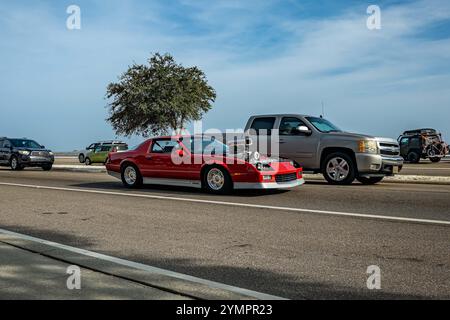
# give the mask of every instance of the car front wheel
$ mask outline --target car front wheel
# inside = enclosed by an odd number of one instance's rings
[[[410,163],[419,163],[420,159],[420,154],[418,152],[412,151],[410,153],[409,151],[407,158]]]
[[[52,169],[52,165],[46,165],[41,168],[45,171],[50,171]]]
[[[323,174],[328,183],[338,185],[349,185],[355,180],[357,171],[356,166],[353,160],[350,156],[345,153],[340,152],[336,152],[331,154],[327,156],[324,162],[323,170]]]
[[[142,186],[143,180],[142,176],[138,168],[134,165],[130,164],[127,164],[122,167],[121,174],[122,181],[124,186],[128,188],[138,188]]]
[[[204,171],[202,185],[206,191],[215,194],[226,194],[232,191],[232,181],[227,171],[221,167],[217,166],[211,166]]]

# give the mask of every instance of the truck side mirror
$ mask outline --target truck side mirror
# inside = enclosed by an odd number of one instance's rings
[[[308,136],[312,134],[312,131],[306,126],[302,125],[298,127],[297,128],[297,133],[303,134]]]

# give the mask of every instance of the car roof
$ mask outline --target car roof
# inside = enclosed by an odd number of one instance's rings
[[[304,117],[314,117],[310,115],[300,114],[290,113],[288,114],[270,114],[254,115],[250,117],[252,118],[269,117],[299,117],[297,116]],[[318,115],[317,117],[319,117]]]

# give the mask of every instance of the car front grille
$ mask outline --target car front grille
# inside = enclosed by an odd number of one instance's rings
[[[398,144],[379,142],[380,150],[381,155],[392,156],[399,156],[400,154],[400,149],[398,145]]]
[[[45,158],[49,157],[49,153],[46,151],[32,151],[31,154],[31,156],[41,157],[45,157]]]
[[[293,181],[297,180],[297,174],[295,173],[291,173],[287,174],[280,174],[275,176],[275,179],[277,183],[281,183]]]

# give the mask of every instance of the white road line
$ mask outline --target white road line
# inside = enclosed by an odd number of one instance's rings
[[[72,188],[44,186],[20,184],[8,183],[0,183],[0,186],[8,186],[28,188],[50,190],[65,191],[85,193],[110,195],[152,199],[180,201],[194,203],[213,204],[229,206],[276,210],[280,211],[284,211],[308,213],[314,213],[328,215],[350,217],[365,218],[390,221],[394,221],[418,223],[450,226],[450,221],[410,218],[391,216],[386,216],[371,214],[366,214],[343,212],[323,210],[296,208],[243,203],[212,200],[195,199],[189,198],[166,196],[150,195],[134,193],[115,192],[98,190],[89,190]]]
[[[220,289],[240,294],[262,300],[287,300],[284,298],[263,293],[229,285],[200,278],[151,266],[123,259],[102,254],[75,247],[65,245],[50,241],[18,233],[3,229],[0,229],[0,233],[13,236],[25,240],[40,243],[52,247],[61,249],[102,260],[137,269],[152,273],[179,279],[205,285],[211,288]]]

